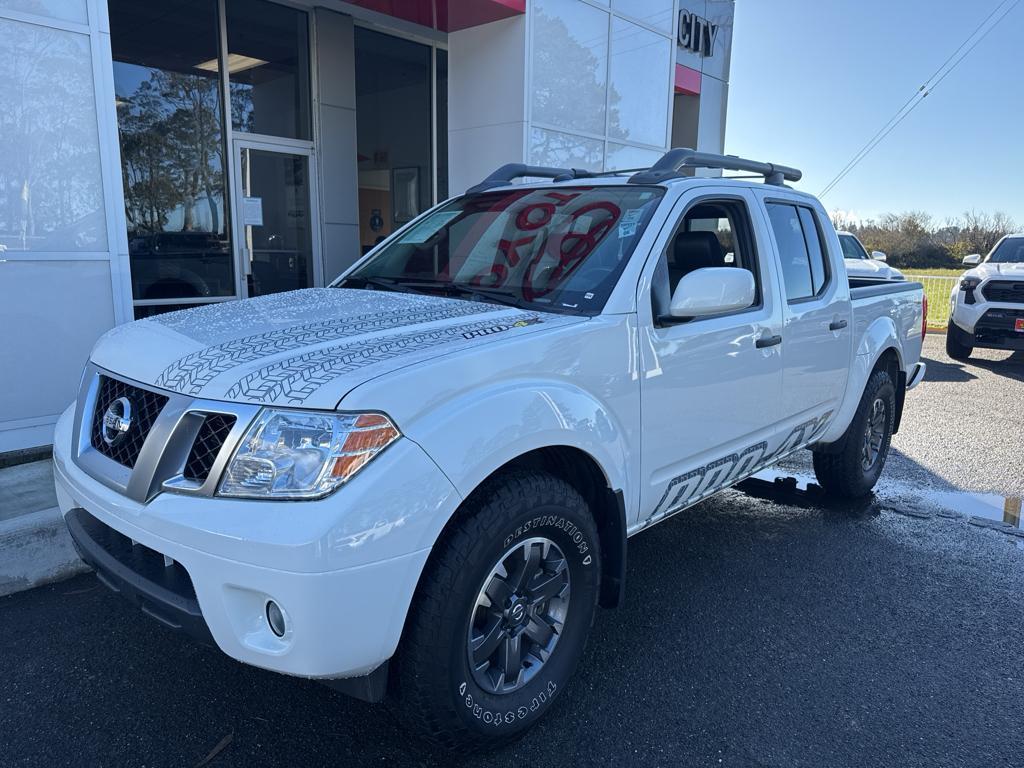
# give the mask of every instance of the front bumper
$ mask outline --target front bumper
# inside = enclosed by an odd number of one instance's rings
[[[1024,332],[1015,331],[1016,320],[1024,318],[1024,307],[982,304],[978,305],[967,305],[971,311],[965,312],[958,306],[948,330],[961,345],[970,347],[1024,351]]]
[[[349,678],[368,674],[394,654],[417,583],[435,537],[460,501],[457,492],[417,445],[400,439],[337,493],[316,502],[268,502],[199,497],[162,492],[146,503],[135,502],[84,472],[70,457],[72,412],[64,413],[55,429],[54,465],[58,502],[83,556],[107,581],[157,619],[200,637],[207,635],[223,652],[240,661],[285,674],[316,678]],[[287,630],[282,638],[271,631],[266,618],[267,601],[274,600],[285,614]],[[153,569],[153,557],[140,566],[143,549],[172,562],[163,573]]]

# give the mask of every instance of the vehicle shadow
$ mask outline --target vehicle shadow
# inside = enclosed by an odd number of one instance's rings
[[[972,357],[968,364],[1016,381],[1024,381],[1024,352],[1017,351],[1002,360],[995,360]]]
[[[965,364],[945,359],[941,360],[933,358],[922,357],[922,361],[926,363],[927,367],[925,374],[924,381],[960,383],[974,380],[979,377],[971,372]]]

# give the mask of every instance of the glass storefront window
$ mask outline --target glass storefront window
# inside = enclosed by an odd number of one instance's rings
[[[310,79],[308,15],[304,12],[270,2],[255,2],[251,0],[227,0],[226,17],[228,48],[227,67],[230,86],[232,123],[234,131],[300,139],[311,139],[310,112]]]
[[[608,13],[577,0],[538,0],[533,7],[533,74],[532,121],[566,129],[601,135],[605,130],[608,35]]]
[[[110,0],[111,39],[133,291],[135,300],[192,299],[235,295],[234,267],[225,201],[225,158],[218,53],[217,5],[206,0],[165,0],[159,3],[139,3],[134,0]]]
[[[619,140],[662,147],[666,144],[668,117],[668,95],[671,91],[669,80],[672,49],[670,39],[613,16],[610,65],[610,87],[615,95],[609,121],[609,137]]]
[[[85,0],[0,0],[0,9],[16,11],[46,17],[83,24],[88,24],[87,4]]]
[[[359,230],[362,252],[367,250],[432,205],[431,46],[357,27],[355,33],[356,112],[357,130]]]
[[[437,202],[449,198],[448,179],[448,52],[442,49],[436,49],[436,125],[437,147]]]

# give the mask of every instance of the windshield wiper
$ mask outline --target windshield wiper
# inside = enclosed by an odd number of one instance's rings
[[[462,293],[471,295],[483,300],[498,303],[517,308],[524,308],[524,302],[508,292],[499,289],[475,286],[459,285],[452,285],[453,288]]]
[[[375,277],[357,276],[346,279],[342,285],[352,282],[359,282],[364,287],[370,286],[388,291],[408,293],[420,293],[420,291],[408,286],[404,283],[392,278]]]
[[[435,293],[450,297],[471,296],[484,301],[524,309],[524,302],[507,291],[493,288],[456,284],[452,282],[421,280],[407,280],[394,278],[356,276],[345,281],[359,282],[364,286],[371,286],[391,291],[418,293],[416,294]]]

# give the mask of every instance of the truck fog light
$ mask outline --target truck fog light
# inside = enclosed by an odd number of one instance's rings
[[[278,637],[282,637],[285,633],[286,629],[286,622],[282,611],[278,605],[272,599],[266,603],[266,615],[268,624],[273,633]]]

